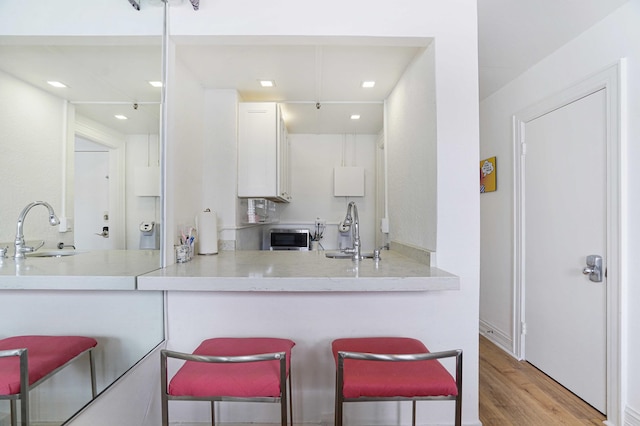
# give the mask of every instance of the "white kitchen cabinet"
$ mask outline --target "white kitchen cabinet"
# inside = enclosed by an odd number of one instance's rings
[[[245,198],[263,198],[278,202],[287,202],[291,200],[290,190],[289,155],[287,130],[278,104],[271,102],[246,102],[239,105],[238,142],[238,196]]]

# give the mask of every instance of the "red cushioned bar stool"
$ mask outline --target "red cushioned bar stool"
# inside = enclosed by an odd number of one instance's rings
[[[162,426],[168,426],[168,400],[211,401],[211,423],[215,426],[215,401],[270,402],[281,404],[281,426],[287,426],[287,403],[289,407],[289,414],[292,419],[292,405],[290,401],[291,387],[290,360],[291,350],[295,343],[289,339],[263,338],[214,338],[203,341],[192,354],[161,350]],[[167,358],[174,358],[186,361],[173,377],[168,385],[167,370]],[[287,377],[289,389],[287,393]]]
[[[412,417],[412,426],[416,424],[416,402],[423,400],[455,400],[455,426],[461,426],[462,392],[462,350],[451,350],[431,353],[421,341],[415,339],[402,337],[366,337],[337,339],[332,342],[332,349],[336,365],[335,426],[341,426],[343,422],[343,403],[348,402],[371,401],[412,401],[413,406]],[[455,358],[456,374],[455,380],[437,359]]]
[[[97,341],[92,338],[80,336],[50,336],[33,335],[29,336],[15,336],[0,340],[0,400],[10,400],[11,410],[11,426],[17,426],[16,400],[21,400],[21,416],[20,425],[29,426],[29,391],[87,352],[89,356],[92,398],[96,397],[95,362],[91,351],[97,346]]]

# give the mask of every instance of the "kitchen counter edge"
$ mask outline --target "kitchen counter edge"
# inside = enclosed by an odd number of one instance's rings
[[[459,277],[440,269],[429,266],[392,251],[384,251],[380,263],[368,258],[356,263],[349,259],[327,259],[322,252],[281,252],[259,251],[237,251],[208,256],[195,256],[193,260],[186,263],[176,264],[139,276],[137,280],[138,290],[245,292],[383,292],[387,291],[406,292],[460,290]]]

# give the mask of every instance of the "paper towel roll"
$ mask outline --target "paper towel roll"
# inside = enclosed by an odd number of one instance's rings
[[[198,254],[206,255],[218,253],[218,240],[217,217],[216,213],[207,209],[198,215],[197,220],[198,246]]]

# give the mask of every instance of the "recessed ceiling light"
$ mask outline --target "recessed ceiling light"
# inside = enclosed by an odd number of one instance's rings
[[[375,85],[375,81],[363,81],[361,85],[362,88],[373,88]]]
[[[260,85],[263,87],[275,87],[276,85],[274,80],[259,80]]]
[[[114,117],[120,120],[126,120],[129,118],[125,116],[120,114],[116,114],[115,116],[114,114]]]
[[[351,120],[358,120],[360,119],[360,115],[358,114],[352,114],[350,117]]]
[[[163,85],[164,84],[160,81],[149,81],[148,83],[152,86],[158,88],[162,87]]]
[[[58,81],[47,81],[48,84],[54,87],[59,88],[65,88],[68,87],[64,84]]]

